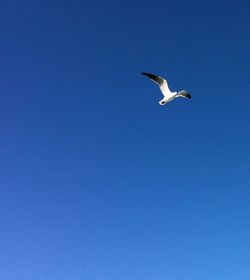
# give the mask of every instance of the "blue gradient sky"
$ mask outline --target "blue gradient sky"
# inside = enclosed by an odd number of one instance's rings
[[[11,280],[50,280],[54,279],[93,280],[212,280],[250,280],[250,118],[249,114],[250,92],[249,67],[250,56],[249,1],[87,1],[62,1],[2,0],[0,12],[0,133],[0,192],[0,243],[0,278]],[[162,97],[156,85],[139,73],[150,72],[166,77],[172,90],[186,89],[192,93],[193,100],[178,99],[165,106],[159,106],[158,102]]]

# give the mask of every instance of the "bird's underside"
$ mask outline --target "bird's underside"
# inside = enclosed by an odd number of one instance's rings
[[[141,73],[149,78],[159,86],[162,93],[164,97],[163,99],[159,101],[160,106],[161,105],[164,105],[172,100],[177,97],[181,97],[191,99],[191,95],[186,91],[184,90],[177,92],[171,92],[168,86],[168,85],[167,81],[163,78],[157,75],[152,74],[143,72],[144,73]]]

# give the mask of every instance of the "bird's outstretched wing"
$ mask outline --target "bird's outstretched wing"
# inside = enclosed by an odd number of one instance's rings
[[[159,85],[160,89],[164,96],[168,96],[171,95],[171,92],[168,86],[168,85],[167,81],[163,78],[157,75],[152,74],[143,72],[142,74],[146,76],[152,80],[154,82]]]
[[[179,92],[178,91],[178,96],[185,98],[191,99],[192,98],[191,94],[186,91],[187,90],[183,90]]]
[[[165,79],[159,76],[152,74],[143,72],[142,74],[148,77],[154,82],[158,84],[160,86],[162,84],[167,82]]]

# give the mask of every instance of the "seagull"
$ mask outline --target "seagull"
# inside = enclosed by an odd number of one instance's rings
[[[159,101],[160,106],[161,105],[164,105],[172,100],[177,97],[181,97],[191,99],[191,94],[186,91],[187,90],[182,90],[178,92],[171,92],[168,86],[168,85],[167,81],[163,78],[157,75],[152,74],[143,72],[142,74],[146,76],[152,80],[154,82],[159,85],[161,91],[164,97],[163,99]]]

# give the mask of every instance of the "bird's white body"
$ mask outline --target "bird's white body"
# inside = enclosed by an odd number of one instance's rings
[[[148,77],[159,86],[162,93],[164,97],[163,99],[159,101],[160,106],[161,105],[164,105],[169,102],[173,100],[174,98],[179,97],[187,98],[191,99],[191,96],[187,91],[183,90],[179,92],[171,92],[168,86],[168,85],[167,81],[163,78],[159,76],[153,74],[147,73],[142,73],[142,74],[147,76]]]
[[[164,105],[169,102],[173,100],[177,95],[177,92],[171,92],[169,88],[166,80],[164,78],[164,82],[160,85],[159,86],[162,93],[164,97],[163,99],[159,101],[160,106],[161,105]]]
[[[161,100],[159,102],[160,105],[164,105],[169,102],[173,100],[176,96],[177,92],[172,93],[171,91],[172,95],[168,97],[163,96],[165,97]]]

